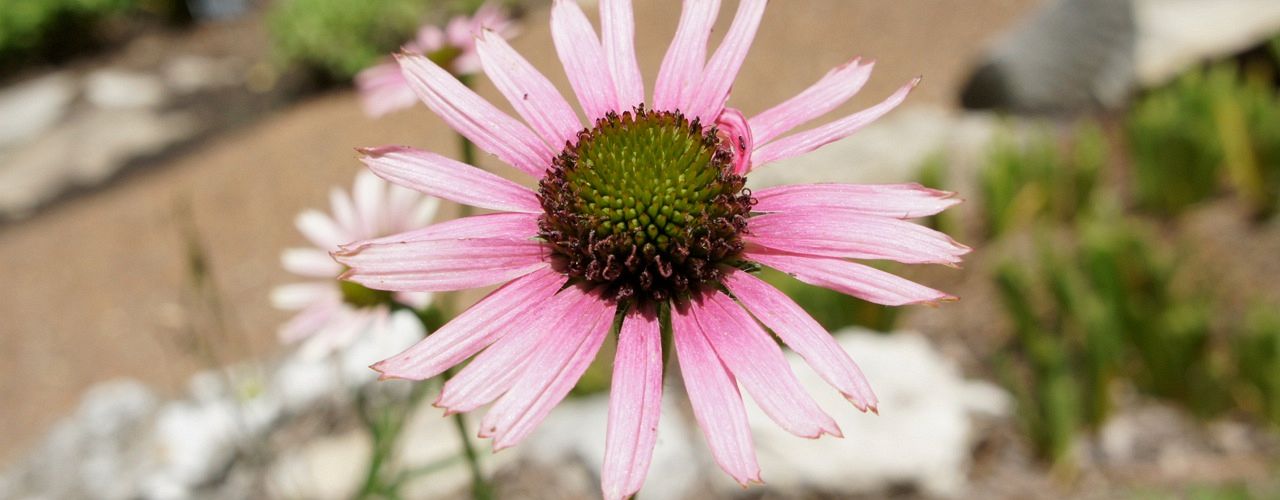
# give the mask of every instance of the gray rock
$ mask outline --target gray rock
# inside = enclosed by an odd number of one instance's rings
[[[70,75],[60,72],[28,81],[0,90],[0,149],[13,146],[31,140],[54,125],[65,116],[76,94],[76,82]]]
[[[1113,108],[1123,104],[1133,85],[1136,28],[1132,0],[1054,0],[1015,28],[994,46],[966,85],[961,97],[966,109],[995,109],[1032,113],[1076,113],[1093,108]]]
[[[85,93],[88,101],[98,107],[110,109],[130,109],[155,107],[164,103],[167,92],[162,81],[157,77],[147,74],[108,68],[92,72],[85,78]]]

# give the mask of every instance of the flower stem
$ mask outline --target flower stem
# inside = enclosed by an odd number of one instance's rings
[[[458,413],[452,416],[464,453],[472,478],[472,499],[477,500],[488,500],[492,499],[492,493],[489,485],[480,466],[478,454],[471,441],[464,414]]]

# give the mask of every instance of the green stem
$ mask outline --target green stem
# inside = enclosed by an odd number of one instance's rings
[[[457,413],[452,416],[458,436],[462,444],[463,450],[472,478],[472,499],[477,500],[490,500],[492,496],[491,488],[486,479],[480,465],[478,453],[471,441],[464,414]],[[448,369],[444,375],[446,380],[452,377],[453,371]]]

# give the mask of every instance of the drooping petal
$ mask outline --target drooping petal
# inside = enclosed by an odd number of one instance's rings
[[[360,160],[366,164],[372,172],[389,181],[429,195],[468,205],[495,210],[531,213],[541,213],[542,209],[535,193],[529,189],[486,171],[434,153],[403,146],[384,146],[373,148],[362,148]]]
[[[615,109],[619,111],[627,111],[645,102],[645,87],[636,56],[634,37],[634,12],[631,0],[601,0],[599,4],[604,51],[615,87],[615,92],[617,99]]]
[[[597,300],[584,293],[580,287],[571,286],[538,304],[521,318],[505,327],[510,330],[476,357],[461,371],[446,383],[435,405],[446,409],[448,414],[469,411],[487,404],[507,392],[517,381],[526,376],[531,365],[540,361],[537,355],[544,343],[557,340],[557,336],[563,335],[568,311],[588,301]]]
[[[477,41],[477,51],[487,74],[524,120],[532,126],[554,151],[562,150],[568,142],[572,142],[582,127],[578,115],[550,81],[512,48],[501,36],[485,31]]]
[[[833,69],[817,82],[798,95],[752,118],[750,122],[754,134],[761,144],[767,143],[794,129],[839,107],[855,95],[865,84],[871,76],[874,63],[860,64],[860,59],[855,59]]]
[[[751,158],[754,147],[754,140],[751,129],[744,116],[739,110],[732,108],[726,108],[719,115],[715,122],[721,136],[731,147],[734,155],[733,160],[733,172],[739,175],[744,175],[751,170]]]
[[[868,266],[838,259],[797,255],[757,248],[750,248],[743,254],[749,259],[785,272],[806,283],[827,288],[875,303],[892,306],[957,300],[954,296],[932,289],[897,276]]]
[[[543,338],[533,356],[534,360],[508,392],[498,400],[482,420],[479,429],[480,437],[494,437],[493,447],[495,451],[510,447],[524,439],[569,392],[594,358],[609,330],[616,307],[606,303],[595,293],[587,293],[586,299],[566,309],[562,321],[551,329],[551,333]]]
[[[706,338],[726,367],[742,385],[766,414],[785,430],[801,437],[818,438],[824,433],[841,437],[840,430],[832,418],[824,412],[808,394],[793,373],[780,348],[741,307],[724,294],[714,292],[705,296],[704,306],[696,318]]]
[[[713,123],[723,110],[731,88],[751,46],[765,11],[767,0],[741,0],[734,20],[721,44],[708,63],[702,76],[696,84],[693,96],[685,110],[688,116],[701,118],[703,123]]]
[[[744,239],[762,246],[785,252],[839,258],[872,259],[885,259],[908,263],[928,263],[957,264],[970,249],[956,242],[945,234],[922,225],[899,219],[866,215],[846,210],[830,209],[809,209],[781,212],[754,217],[749,220],[749,233]]]
[[[334,316],[339,314],[343,309],[341,297],[334,293],[334,296],[324,298],[308,306],[280,327],[277,333],[281,342],[287,344],[297,342],[313,334],[333,322]]]
[[[341,273],[343,269],[326,251],[314,248],[290,248],[283,251],[281,255],[282,266],[288,271],[302,276],[331,279]]]
[[[753,193],[758,203],[752,208],[759,212],[782,212],[802,210],[846,210],[868,215],[905,219],[932,216],[961,202],[953,193],[927,188],[915,183],[903,184],[864,185],[831,183],[827,184],[804,184],[777,186],[758,190]]]
[[[732,375],[727,371],[701,329],[695,315],[701,314],[701,305],[694,302],[686,306],[673,307],[671,315],[675,347],[686,390],[697,421],[718,465],[739,483],[745,485],[753,481],[760,482],[760,471],[743,402]]]
[[[491,153],[515,167],[540,179],[556,153],[523,124],[506,114],[469,89],[450,74],[424,56],[401,54],[396,57],[406,79],[420,99],[456,131],[469,139],[482,149]]]
[[[866,378],[856,364],[828,332],[788,296],[767,283],[745,272],[732,269],[722,282],[741,304],[811,366],[815,372],[839,391],[860,410],[876,409],[877,400]]]
[[[399,66],[394,60],[385,63],[376,65],[363,70],[355,76],[354,81],[363,111],[371,118],[378,118],[396,111],[410,108],[419,101],[402,74]]]
[[[708,40],[713,25],[719,12],[720,0],[685,0],[676,33],[660,67],[654,90],[654,109],[661,111],[676,111],[692,98],[692,86],[701,76],[706,56]]]
[[[352,236],[347,234],[330,216],[312,208],[300,213],[295,220],[295,226],[307,239],[319,248],[328,250],[337,248],[341,245],[352,241]]]
[[[593,27],[575,0],[555,0],[551,15],[551,25],[554,44],[572,87],[589,122],[602,118],[610,111],[618,111],[615,87],[603,49]]]
[[[435,292],[477,288],[507,281],[547,266],[546,251],[540,242],[525,239],[503,238],[436,240],[370,244],[357,249],[346,249],[335,252],[335,259],[351,268],[340,277],[377,290]]]
[[[823,126],[786,137],[760,147],[753,156],[753,165],[758,166],[806,154],[828,144],[846,138],[887,113],[902,103],[910,92],[921,80],[917,78],[901,88],[884,101],[876,105],[854,114]]]
[[[354,242],[340,246],[345,252],[357,251],[370,245],[458,239],[523,238],[532,240],[538,233],[538,215],[526,213],[495,213],[454,219],[407,232],[369,240]]]
[[[424,380],[435,376],[471,357],[523,323],[526,317],[545,305],[564,283],[564,277],[549,269],[542,269],[508,283],[496,290],[433,333],[404,352],[375,364],[372,368],[382,373],[383,377],[416,380]]]
[[[656,443],[662,396],[663,358],[659,321],[652,308],[636,308],[629,313],[620,332],[614,361],[610,397],[609,415],[604,459],[601,471],[602,490],[606,500],[622,500],[636,493],[644,483]]]

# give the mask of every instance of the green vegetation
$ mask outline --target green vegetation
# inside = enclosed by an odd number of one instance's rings
[[[1220,64],[1204,70],[1191,72],[1167,87],[1150,93],[1139,101],[1128,118],[1127,127],[1133,165],[1135,203],[1142,209],[1163,216],[1176,215],[1194,204],[1213,197],[1227,184],[1239,195],[1254,216],[1267,217],[1275,213],[1280,195],[1280,98],[1271,81],[1230,64]]]
[[[268,16],[268,24],[277,57],[284,63],[315,70],[332,78],[346,80],[396,50],[413,37],[422,23],[428,20],[443,21],[452,13],[471,12],[484,2],[477,0],[278,0]]]
[[[41,57],[60,56],[77,49],[93,37],[93,28],[101,21],[124,13],[134,7],[134,0],[0,0],[0,61],[4,61],[0,71],[7,72],[16,69],[16,65]]]
[[[1045,218],[1065,222],[1088,208],[1108,153],[1105,140],[1098,128],[1090,124],[1079,127],[1074,143],[1069,147],[1059,147],[1052,135],[1044,131],[1034,134],[1021,144],[1007,136],[995,140],[989,155],[986,167],[981,171],[979,181],[986,234],[995,237],[1013,230],[1030,226],[1034,222]]]

